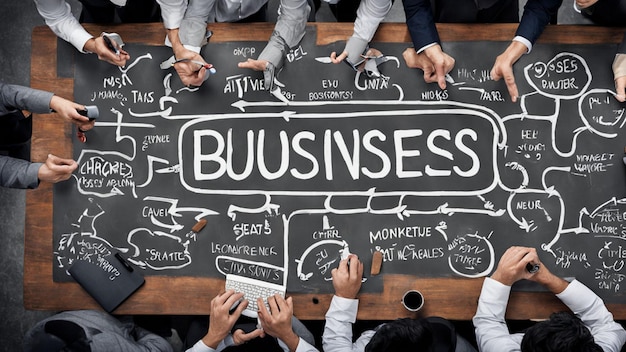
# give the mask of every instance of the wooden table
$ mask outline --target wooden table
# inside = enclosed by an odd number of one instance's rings
[[[53,193],[51,184],[41,184],[40,188],[27,192],[24,265],[24,305],[26,309],[45,310],[59,310],[100,308],[76,283],[55,283],[52,278],[52,245]],[[364,294],[360,295],[359,319],[380,320],[414,316],[401,307],[399,299],[407,289],[418,289],[425,295],[426,303],[420,313],[425,316],[436,315],[455,320],[468,320],[474,315],[483,279],[445,278],[428,279],[397,275],[386,275],[384,279],[384,292],[380,294]],[[122,314],[209,314],[210,301],[223,287],[223,280],[214,278],[149,276],[143,288],[114,312]],[[33,88],[47,90],[70,100],[73,96],[73,79],[57,77],[57,41],[55,36],[46,26],[34,28],[32,41],[31,84]],[[60,119],[44,115],[34,117],[32,144],[32,160],[44,161],[49,152],[68,159],[72,157],[71,126]],[[547,27],[539,42],[572,44],[583,43],[620,43],[624,29],[560,25]],[[513,292],[506,315],[511,319],[547,318],[551,312],[565,309],[564,305],[550,293]],[[513,37],[517,26],[513,24],[465,25],[440,24],[438,28],[442,41],[470,41],[485,40],[508,41]],[[138,43],[161,46],[166,35],[161,23],[141,25],[121,25],[113,27],[85,25],[89,33],[118,32],[127,43]],[[273,24],[214,24],[210,26],[214,33],[211,42],[267,40],[272,32]],[[332,298],[332,294],[294,294],[294,313],[301,319],[323,319]],[[319,23],[310,25],[317,27],[317,42],[321,45],[344,40],[352,34],[352,24]],[[399,42],[411,42],[406,26],[401,23],[387,23],[380,26],[374,41]],[[613,304],[608,306],[617,319],[626,319],[626,304]]]

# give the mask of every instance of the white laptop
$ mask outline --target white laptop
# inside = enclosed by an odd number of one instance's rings
[[[267,297],[271,296],[275,294],[279,294],[284,297],[286,290],[284,286],[260,280],[227,273],[225,288],[227,290],[231,289],[236,292],[240,292],[244,294],[244,298],[248,300],[248,305],[242,313],[244,315],[253,318],[257,318],[258,312],[257,298],[262,298],[268,310]],[[236,305],[231,308],[232,310]]]

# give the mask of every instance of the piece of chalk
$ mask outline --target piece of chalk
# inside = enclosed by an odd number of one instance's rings
[[[192,232],[193,232],[197,233],[203,229],[207,223],[207,220],[205,219],[200,219],[192,228]]]
[[[373,275],[378,275],[380,272],[383,257],[381,252],[379,251],[374,251],[373,255],[372,256],[372,261],[370,274]]]

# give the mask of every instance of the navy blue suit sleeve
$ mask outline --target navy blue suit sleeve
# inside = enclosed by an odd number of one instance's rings
[[[562,3],[562,0],[530,0],[525,4],[523,15],[517,30],[516,32],[516,36],[521,36],[528,40],[533,44],[534,44],[545,28],[549,23],[552,17],[557,13],[559,8]]]
[[[622,42],[619,46],[618,48],[618,52],[616,53],[622,54],[626,54],[626,31],[625,33]]]
[[[427,45],[434,43],[440,43],[440,39],[436,27],[431,7],[430,0],[403,0],[407,26],[413,42],[414,48],[417,50]]]

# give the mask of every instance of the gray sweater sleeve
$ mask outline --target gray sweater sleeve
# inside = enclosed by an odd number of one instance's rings
[[[53,93],[22,86],[6,84],[0,81],[0,116],[18,110],[28,110],[35,113],[47,113],[51,112],[50,106],[50,102],[54,94]]]
[[[281,0],[281,13],[278,19],[273,32],[267,45],[259,56],[258,60],[267,60],[277,69],[282,67],[283,58],[289,49],[295,47],[301,40],[304,36],[308,16],[311,9],[308,5],[307,0]]]
[[[2,155],[0,155],[0,186],[4,187],[26,189],[32,189],[37,188],[39,184],[38,171],[42,164],[43,163],[35,163]]]

